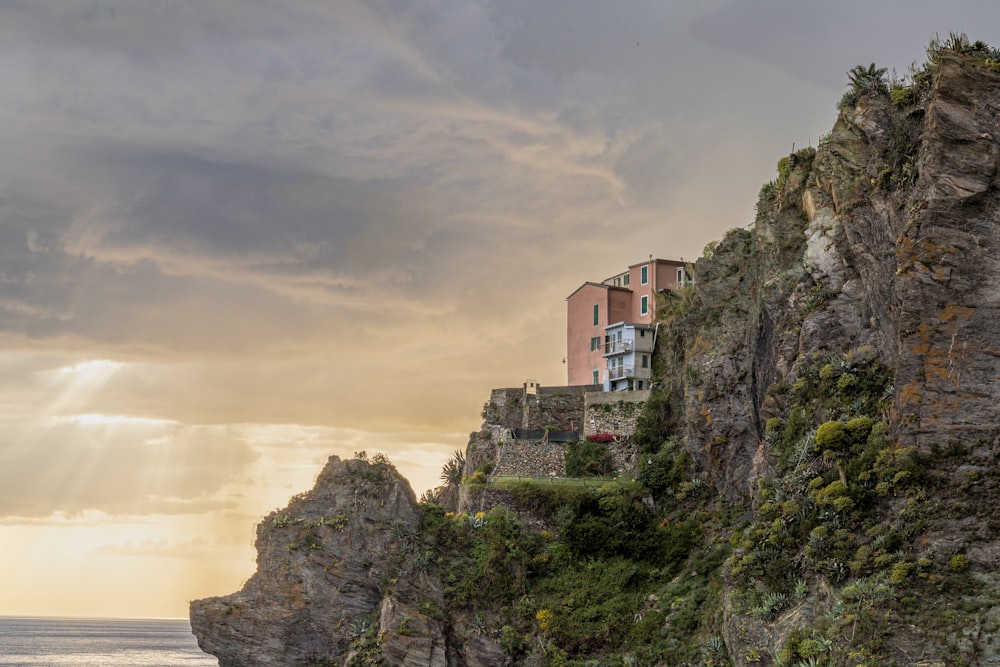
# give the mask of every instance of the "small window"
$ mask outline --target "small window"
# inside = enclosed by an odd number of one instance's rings
[[[596,385],[600,383],[599,378],[599,371],[597,370],[593,370],[593,379],[592,384]]]
[[[645,330],[643,330],[641,329],[639,333],[640,333],[640,337],[644,337],[645,335]]]
[[[640,315],[648,315],[648,295],[644,295],[641,297],[640,308]]]
[[[623,278],[623,282],[624,286],[628,286],[630,283],[630,278],[629,274],[625,274]]]
[[[648,266],[641,266],[641,285],[645,285],[648,284]]]
[[[688,284],[689,280],[687,273],[685,268],[678,267],[676,270],[676,280],[677,284],[683,286]]]
[[[641,381],[637,381],[637,385],[636,385],[638,390],[642,390],[643,388],[643,381],[639,380]]]
[[[593,309],[593,325],[596,326],[599,324],[599,304],[594,304]]]
[[[647,354],[643,354],[641,360],[642,364],[642,368],[648,368],[649,359]]]

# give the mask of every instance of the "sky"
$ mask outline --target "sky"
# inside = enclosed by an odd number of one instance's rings
[[[565,383],[565,298],[585,280],[600,280],[648,257],[694,260],[728,229],[750,224],[760,184],[774,178],[777,159],[830,131],[849,68],[872,62],[905,73],[934,35],[956,30],[995,45],[1000,4],[983,1],[629,0],[428,0],[384,2],[270,0],[3,0],[0,7],[0,375],[0,615],[186,616],[188,600],[233,592],[254,571],[253,525],[296,493],[307,490],[328,456],[384,452],[420,493],[436,484],[442,463],[480,426],[480,411],[492,387]]]

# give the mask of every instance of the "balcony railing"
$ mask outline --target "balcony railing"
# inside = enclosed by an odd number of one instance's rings
[[[614,366],[608,368],[609,376],[609,380],[616,380],[631,377],[634,375],[634,366]]]
[[[634,349],[634,340],[616,340],[614,341],[608,341],[605,345],[605,354],[614,354],[630,352]]]

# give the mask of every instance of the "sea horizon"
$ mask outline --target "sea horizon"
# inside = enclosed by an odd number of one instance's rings
[[[218,665],[217,658],[201,651],[192,632],[189,619],[174,617],[96,617],[74,616],[0,615],[0,665],[7,667],[24,667],[42,665],[53,667],[85,666],[116,667],[190,667]]]

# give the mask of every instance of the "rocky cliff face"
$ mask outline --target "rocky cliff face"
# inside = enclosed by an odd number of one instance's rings
[[[904,456],[918,460],[925,487],[868,505],[866,519],[830,511],[822,531],[839,530],[851,546],[823,565],[833,570],[819,576],[806,564],[823,542],[784,552],[802,561],[791,568],[823,595],[811,595],[779,619],[772,613],[732,613],[727,620],[726,638],[734,664],[775,664],[792,627],[815,627],[822,617],[845,607],[837,583],[853,576],[866,583],[878,577],[878,568],[848,559],[877,552],[877,526],[890,526],[892,512],[920,517],[905,527],[906,538],[896,542],[897,585],[914,564],[970,559],[981,594],[949,597],[939,589],[941,605],[991,606],[999,579],[994,569],[1000,546],[988,509],[1000,493],[1000,219],[1000,183],[997,173],[1000,139],[1000,74],[970,55],[944,49],[934,53],[933,81],[891,101],[887,89],[877,89],[843,105],[837,123],[818,148],[793,154],[778,181],[764,187],[754,228],[734,231],[696,263],[697,288],[666,306],[673,335],[663,338],[661,386],[699,475],[711,482],[724,500],[758,511],[777,497],[801,503],[823,502],[823,495],[795,488],[795,475],[830,481],[830,464],[838,455],[816,444],[819,434],[808,432],[826,421],[863,416],[886,425],[891,435],[881,457]],[[918,640],[903,630],[882,629],[880,660],[928,659],[928,664],[951,664],[945,646],[962,647],[964,664],[999,664],[1000,654],[981,640],[996,627],[992,613],[965,618],[963,626],[926,633]],[[745,541],[729,571],[769,561],[768,549],[752,543],[765,533],[744,528]],[[892,381],[878,385],[883,395],[866,397],[854,390],[864,368],[882,368]],[[876,481],[874,468],[853,479],[843,472],[851,457],[841,461],[841,480],[852,493]],[[839,380],[824,399],[806,396],[820,384]],[[886,605],[885,614],[908,615],[898,606]],[[911,612],[911,628],[929,621]],[[780,521],[793,529],[798,520],[782,514]],[[790,434],[795,419],[802,420],[802,433]],[[854,445],[851,456],[864,457],[861,445]],[[730,589],[744,595],[746,580]]]
[[[895,109],[886,95],[867,96],[843,110],[834,128],[815,152],[807,150],[793,156],[786,175],[763,195],[754,229],[732,232],[695,265],[700,286],[688,299],[697,300],[696,319],[677,318],[681,334],[665,341],[668,368],[663,381],[683,398],[686,441],[703,469],[711,472],[720,491],[733,501],[753,496],[753,466],[766,461],[764,421],[780,412],[780,396],[767,393],[775,384],[794,384],[800,366],[811,357],[870,346],[895,375],[893,426],[902,443],[927,447],[952,443],[971,445],[996,439],[1000,398],[1000,243],[997,162],[1000,151],[1000,73],[972,64],[960,55],[943,50],[934,84],[921,102]]]
[[[407,485],[387,463],[331,460],[313,489],[258,526],[258,571],[238,594],[192,603],[192,624],[202,646],[227,667],[241,665],[373,665],[623,664],[784,665],[1000,665],[1000,523],[992,509],[1000,499],[1000,65],[1000,52],[958,44],[937,49],[913,86],[890,91],[875,69],[853,71],[854,85],[829,136],[779,164],[779,179],[763,187],[754,226],[729,232],[694,265],[696,284],[660,305],[661,329],[653,365],[658,381],[637,429],[640,492],[624,484],[596,490],[525,488],[509,497],[544,515],[546,530],[527,536],[507,514],[496,513],[487,531],[437,509],[431,531]],[[466,476],[496,457],[496,442],[486,430],[472,438],[464,463]],[[615,554],[605,547],[622,526],[632,526],[631,541]],[[472,508],[471,490],[437,495]]]
[[[382,652],[393,665],[447,665],[449,651],[445,625],[414,608],[421,603],[426,606],[441,605],[440,583],[405,558],[421,527],[421,515],[409,485],[387,462],[342,461],[332,456],[310,492],[294,497],[287,508],[269,514],[257,527],[257,570],[240,591],[229,596],[197,600],[191,604],[191,624],[203,650],[219,657],[221,667],[349,664],[366,651]],[[382,638],[377,648],[374,637]]]

